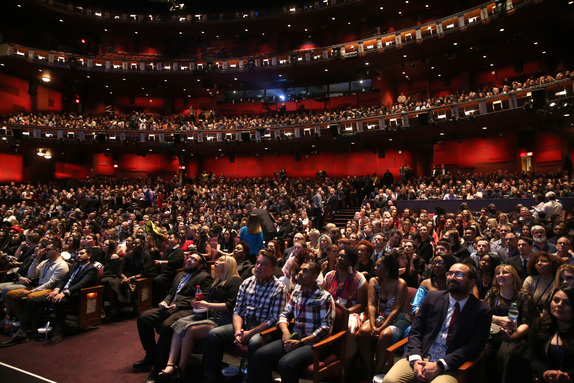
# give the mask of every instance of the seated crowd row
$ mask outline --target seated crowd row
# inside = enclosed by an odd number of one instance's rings
[[[2,227],[7,234],[2,248],[15,253],[7,259],[13,280],[0,285],[7,316],[19,318],[21,328],[2,346],[11,346],[27,340],[32,334],[39,308],[51,306],[56,316],[52,341],[62,340],[66,305],[76,300],[79,289],[97,283],[99,268],[108,299],[107,315],[114,318],[121,307],[132,303],[131,284],[140,277],[154,277],[153,294],[158,307],[141,313],[137,321],[139,335],[146,356],[133,367],[151,369],[148,382],[189,374],[188,357],[201,341],[204,352],[204,375],[215,381],[221,379],[221,364],[226,346],[244,347],[248,362],[247,381],[271,381],[272,366],[277,365],[283,382],[297,381],[300,370],[312,362],[312,346],[330,335],[336,313],[335,302],[349,311],[348,359],[358,362],[365,380],[386,372],[387,347],[408,335],[407,359],[393,367],[385,379],[390,383],[405,370],[418,380],[453,374],[466,359],[475,359],[485,348],[489,380],[504,382],[530,382],[531,374],[546,381],[569,382],[574,364],[572,302],[574,298],[574,258],[571,245],[573,231],[560,208],[548,216],[535,206],[507,213],[498,212],[494,205],[484,209],[477,218],[462,205],[459,213],[430,215],[426,212],[398,211],[371,209],[367,202],[343,230],[329,223],[323,230],[294,230],[280,237],[285,221],[266,225],[274,217],[265,209],[254,208],[234,226],[224,226],[213,242],[209,240],[210,226],[198,224],[187,227],[183,216],[178,216],[166,237],[156,214],[128,223],[133,233],[122,239],[122,221],[115,230],[93,229],[99,213],[76,212],[76,226],[55,216],[40,229],[7,224]],[[265,344],[260,333],[278,324],[282,338]],[[441,318],[435,330],[433,314]],[[435,312],[445,298],[444,311]],[[156,343],[154,329],[160,334]]]
[[[181,115],[163,116],[151,113],[137,112],[127,115],[108,113],[97,115],[82,115],[73,113],[63,114],[54,113],[46,114],[30,114],[22,113],[4,116],[1,121],[10,125],[41,126],[70,129],[107,130],[125,129],[127,130],[174,131],[263,129],[297,125],[334,123],[363,118],[374,117],[397,113],[418,111],[477,100],[544,85],[574,77],[574,71],[558,71],[554,77],[550,75],[533,76],[523,81],[512,81],[506,78],[501,85],[496,85],[468,92],[463,91],[425,99],[415,96],[407,96],[401,93],[391,107],[385,105],[346,107],[332,110],[287,112],[283,110],[274,111],[268,108],[261,115],[228,116],[220,115],[214,110],[197,112],[191,108],[189,116]]]

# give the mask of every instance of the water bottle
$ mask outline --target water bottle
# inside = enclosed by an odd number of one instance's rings
[[[508,312],[509,319],[516,325],[516,328],[518,325],[518,319],[519,313],[516,302],[513,302]]]
[[[198,285],[196,286],[195,299],[196,301],[200,301],[204,299],[203,293],[200,288],[200,285]]]
[[[11,335],[11,332],[13,324],[13,320],[8,314],[5,319],[4,326],[4,334],[9,335]]]

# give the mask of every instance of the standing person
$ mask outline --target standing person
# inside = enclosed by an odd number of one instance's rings
[[[534,321],[529,337],[529,356],[534,375],[538,379],[547,383],[566,383],[571,382],[574,376],[574,313],[572,305],[574,301],[574,287],[563,285],[555,290],[550,299],[549,310],[540,318]]]
[[[316,280],[322,270],[316,262],[302,263],[296,278],[296,285],[287,304],[279,316],[278,326],[282,334],[282,338],[264,346],[255,352],[253,360],[255,367],[253,373],[262,382],[272,381],[272,366],[277,362],[282,382],[287,383],[295,383],[299,381],[298,375],[301,368],[311,364],[313,360],[313,354],[312,345],[324,339],[330,335],[335,318],[334,303],[333,297],[326,291],[317,286]],[[294,319],[294,326],[290,328],[290,319]]]
[[[312,198],[311,203],[311,208],[313,220],[313,227],[321,231],[323,228],[323,210],[322,189],[318,188],[315,194]]]
[[[477,280],[477,273],[475,267],[460,263],[455,263],[447,273],[448,291],[429,292],[421,304],[419,312],[414,319],[408,342],[407,349],[402,359],[394,365],[385,377],[382,383],[409,382],[423,381],[432,382],[438,377],[450,378],[456,380],[458,376],[457,369],[466,361],[475,359],[483,349],[489,335],[492,312],[485,303],[480,301],[470,293]]]
[[[260,221],[258,215],[251,213],[248,219],[247,226],[242,227],[240,231],[240,240],[246,242],[249,246],[249,252],[248,257],[250,261],[254,262],[257,255],[263,246],[263,241],[264,239]]]
[[[172,326],[177,320],[193,314],[193,309],[191,303],[195,296],[198,285],[205,297],[208,293],[213,279],[204,269],[206,262],[204,258],[197,254],[192,254],[186,260],[183,272],[179,273],[174,280],[171,288],[166,297],[159,303],[158,307],[143,312],[137,319],[137,325],[140,341],[145,351],[145,358],[134,363],[133,367],[137,369],[152,369],[146,382],[153,383],[162,366],[166,365],[171,339],[173,332]],[[160,334],[156,344],[154,329]]]
[[[233,256],[222,256],[216,260],[213,269],[215,278],[206,300],[192,301],[193,310],[208,310],[207,313],[197,313],[180,319],[172,325],[174,332],[171,343],[170,355],[166,366],[158,376],[164,377],[171,376],[176,377],[186,375],[187,363],[189,356],[194,348],[195,341],[207,338],[209,331],[218,326],[232,323],[232,311],[235,306],[237,294],[242,281],[237,272],[237,264]]]
[[[221,377],[221,363],[225,347],[234,344],[248,347],[249,360],[253,360],[254,353],[261,347],[262,343],[260,332],[276,325],[279,314],[285,305],[287,297],[284,284],[279,281],[273,274],[277,265],[277,260],[270,249],[261,249],[254,270],[254,276],[247,279],[240,286],[234,311],[232,323],[217,327],[210,331],[205,344],[204,364],[206,377],[213,381],[219,381]],[[252,370],[251,362],[248,366],[248,381],[254,383],[255,379]]]
[[[267,243],[271,240],[276,237],[275,222],[273,217],[268,210],[256,208],[252,210],[251,214],[256,214],[259,218],[262,230],[265,243]]]

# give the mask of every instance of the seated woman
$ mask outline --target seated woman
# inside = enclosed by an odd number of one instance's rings
[[[559,286],[564,285],[568,285],[574,288],[574,265],[570,264],[562,264],[557,270],[553,288],[555,291]]]
[[[528,361],[525,357],[527,352],[527,338],[531,323],[538,316],[536,308],[530,294],[522,288],[521,280],[513,266],[502,264],[495,269],[495,278],[493,286],[487,294],[484,300],[495,312],[492,318],[492,333],[487,343],[486,350],[486,357],[489,368],[487,369],[488,381],[513,382],[525,382],[529,381],[530,372],[528,368]],[[516,322],[509,317],[509,312],[514,306],[518,311],[518,317]]]
[[[399,265],[397,256],[387,255],[378,259],[375,265],[375,277],[369,281],[368,290],[368,320],[361,326],[358,336],[358,343],[361,357],[366,368],[366,373],[369,377],[373,375],[373,359],[375,355],[373,348],[373,341],[376,341],[376,356],[374,370],[375,374],[382,373],[386,362],[386,349],[391,345],[401,339],[405,329],[411,324],[404,311],[408,292],[407,283],[399,277],[398,272]]]
[[[527,264],[527,268],[529,276],[524,280],[523,288],[530,293],[540,312],[541,312],[546,308],[546,304],[551,294],[557,269],[563,262],[560,258],[545,252],[538,252],[533,254]]]
[[[419,287],[411,305],[411,314],[416,315],[423,299],[429,291],[447,290],[446,273],[452,265],[456,263],[456,259],[452,255],[445,253],[438,253],[433,259],[430,265],[432,266],[430,279],[428,278],[422,281]]]
[[[399,264],[399,277],[403,279],[407,283],[408,287],[419,288],[419,276],[415,264],[415,260],[417,263],[422,262],[424,266],[424,260],[418,258],[418,257],[414,251],[414,244],[411,240],[407,240],[402,248],[397,248],[393,249],[392,254],[396,254]]]
[[[536,379],[548,383],[564,383],[571,382],[574,377],[574,317],[573,313],[574,287],[564,285],[557,288],[550,297],[549,309],[544,315],[533,322],[528,341],[530,362]]]
[[[218,241],[217,248],[217,252],[218,256],[232,256],[235,245],[235,237],[232,231],[225,231],[221,237]]]
[[[358,255],[356,248],[345,246],[338,251],[334,270],[326,274],[322,288],[330,292],[336,302],[346,307],[349,311],[349,329],[352,335],[360,328],[362,321],[360,316],[367,304],[367,285],[366,280],[363,274],[355,270],[353,266],[357,263]]]
[[[494,276],[494,271],[501,263],[500,257],[495,254],[485,254],[480,260],[478,266],[479,274],[479,278],[477,281],[477,283],[479,294],[478,298],[482,300],[484,299],[487,293],[491,288],[493,284]]]
[[[232,314],[238,291],[242,281],[237,272],[237,264],[233,256],[222,256],[216,260],[213,269],[215,279],[210,291],[206,300],[192,302],[195,311],[208,309],[207,313],[198,313],[178,320],[172,327],[174,331],[172,339],[170,353],[167,365],[158,376],[160,377],[182,375],[186,372],[188,358],[194,348],[195,340],[206,339],[210,330],[220,325],[232,323]]]

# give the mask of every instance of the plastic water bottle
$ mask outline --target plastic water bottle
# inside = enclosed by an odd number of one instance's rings
[[[200,301],[204,299],[203,293],[200,288],[200,285],[198,285],[196,286],[195,299],[196,301]]]
[[[11,332],[13,324],[13,319],[8,315],[7,314],[4,324],[4,334],[9,335],[11,335]]]
[[[519,313],[516,302],[513,302],[508,312],[509,319],[517,326],[518,326],[518,319]]]

